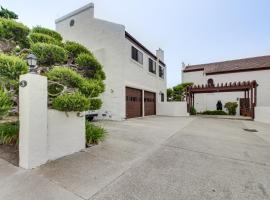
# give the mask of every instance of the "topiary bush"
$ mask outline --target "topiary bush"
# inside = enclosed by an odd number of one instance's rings
[[[47,35],[51,37],[60,42],[61,42],[63,38],[62,38],[61,34],[60,34],[57,32],[53,30],[39,26],[37,26],[33,28],[32,31],[34,33],[38,33]]]
[[[101,108],[102,104],[102,100],[98,98],[93,98],[95,99],[90,99],[90,106],[89,110],[99,110]]]
[[[28,66],[26,62],[18,57],[14,56],[4,55],[6,54],[0,54],[0,78],[4,79],[13,80],[18,80],[20,75],[24,74],[28,72]]]
[[[13,145],[14,145],[18,146],[19,142],[19,122],[8,122],[10,123],[5,123],[1,124],[0,122],[0,144]]]
[[[237,102],[227,102],[224,107],[228,110],[229,115],[236,115],[236,109],[238,106]]]
[[[5,39],[8,40],[12,39],[16,44],[21,45],[22,45],[22,49],[24,47],[23,45],[27,39],[28,33],[29,35],[30,30],[28,27],[21,23],[15,21],[11,19],[0,18],[1,30],[2,28],[1,35],[1,39]]]
[[[60,45],[61,43],[52,37],[48,35],[40,33],[30,33],[29,36],[31,42],[34,43],[44,43],[51,44]]]
[[[1,89],[0,90],[0,119],[2,119],[2,117],[6,116],[12,108],[13,104],[11,98],[6,92]]]
[[[87,54],[91,54],[91,52],[84,46],[76,42],[71,41],[67,41],[64,45],[64,47],[68,53],[69,58],[75,59],[77,58],[79,54],[85,53]]]
[[[51,66],[57,64],[63,64],[66,60],[67,62],[67,52],[61,47],[56,45],[43,43],[36,43],[31,46],[31,49],[32,53],[36,55],[38,59],[38,64],[40,65],[47,66]]]
[[[89,99],[80,93],[76,92],[77,93],[65,93],[53,99],[52,104],[52,108],[60,111],[69,112],[80,112],[84,111],[89,110],[90,106],[90,102]]]
[[[99,142],[104,140],[106,136],[107,132],[105,129],[99,126],[97,126],[87,121],[85,126],[86,128],[86,132],[85,130],[86,136],[86,143],[89,144],[98,144]]]

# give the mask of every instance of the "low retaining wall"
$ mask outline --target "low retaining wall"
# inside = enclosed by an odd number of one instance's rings
[[[189,113],[187,111],[187,103],[185,102],[159,102],[161,103],[157,103],[157,115],[166,116],[189,116]]]
[[[255,119],[253,120],[260,122],[266,123],[270,123],[270,107],[265,107],[261,106],[259,107],[255,107]]]
[[[61,157],[77,152],[85,148],[85,119],[84,115],[79,117],[76,112],[72,112],[66,113],[55,110],[49,109],[48,112],[48,129],[47,133],[48,137],[48,160],[54,160]]]

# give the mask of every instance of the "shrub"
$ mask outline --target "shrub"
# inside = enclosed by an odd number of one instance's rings
[[[191,115],[196,115],[197,113],[196,109],[194,108],[196,107],[191,107],[190,112]]]
[[[0,18],[1,17],[9,19],[18,19],[18,15],[12,11],[9,10],[4,8],[1,6],[0,14]]]
[[[36,43],[40,43],[38,42],[42,43],[53,44],[58,45],[61,43],[52,37],[48,35],[40,33],[30,33],[29,36],[31,42]]]
[[[94,78],[102,80],[106,79],[105,78],[105,74],[102,70],[102,66],[101,65],[97,60],[92,54],[84,53],[80,53],[76,59],[75,58],[75,63],[78,64],[78,65],[83,72],[83,75],[86,77],[90,78]]]
[[[0,90],[0,119],[6,115],[7,115],[10,110],[11,110],[12,106],[12,101],[9,95],[1,89]]]
[[[50,66],[57,64],[63,64],[67,59],[67,54],[64,48],[51,44],[40,43],[36,43],[31,46],[31,51],[37,56],[39,65]]]
[[[11,19],[0,18],[0,23],[2,27],[1,36],[3,38],[8,40],[11,39],[17,43],[15,44],[21,45],[25,43],[25,40],[27,40],[27,36],[29,33],[30,29],[26,26],[21,23],[15,21]]]
[[[91,111],[95,110],[99,110],[101,108],[102,104],[102,103],[101,99],[95,98],[94,99],[90,99],[90,106],[89,110],[93,110]]]
[[[32,31],[34,33],[39,33],[47,35],[51,37],[60,42],[61,42],[63,38],[62,38],[61,34],[60,34],[57,32],[53,30],[46,28],[38,26],[37,26],[33,28]]]
[[[8,122],[10,123],[6,123],[0,124],[0,144],[14,145],[18,145],[19,143],[19,122]]]
[[[206,115],[227,115],[227,113],[221,110],[216,110],[212,111],[206,110],[208,111],[205,111],[199,114]]]
[[[77,58],[79,54],[83,53],[90,54],[92,53],[87,49],[87,48],[80,44],[75,42],[69,41],[67,41],[64,45],[64,47],[68,53],[68,56],[71,58]]]
[[[84,79],[84,81],[82,81],[79,87],[80,92],[89,97],[97,97],[100,93],[104,92],[104,86],[103,82],[95,80],[90,80]]]
[[[90,102],[88,98],[81,94],[77,92],[75,93],[70,93],[72,94],[66,93],[65,93],[53,99],[52,104],[52,108],[60,111],[71,112],[80,112],[89,110],[90,106]]]
[[[18,57],[14,56],[10,56],[2,54],[0,54],[0,77],[11,80],[18,80],[20,75],[28,72],[28,67],[26,62]]]
[[[97,126],[89,122],[86,122],[86,143],[89,144],[98,144],[99,142],[104,140],[106,136],[106,132],[107,133],[105,129],[99,126]]]
[[[229,115],[236,115],[236,109],[238,106],[237,102],[227,102],[224,107],[228,110]]]

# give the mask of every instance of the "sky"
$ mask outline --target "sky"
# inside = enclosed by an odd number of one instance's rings
[[[181,71],[182,61],[186,64],[198,64],[249,57],[266,55],[270,55],[270,11],[270,0],[168,0],[164,1],[154,0],[46,0],[0,0],[0,5],[13,11],[19,15],[19,20],[30,27],[37,25],[55,29],[54,20],[90,2],[95,3],[95,17],[125,25],[127,31],[154,53],[156,49],[161,48],[165,51],[165,62],[167,66],[167,76],[168,88],[181,83]]]

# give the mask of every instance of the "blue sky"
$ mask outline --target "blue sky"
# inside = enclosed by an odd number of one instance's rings
[[[87,0],[48,0],[44,1],[30,0],[0,0],[1,5],[16,12],[19,16],[19,20],[31,27],[35,25],[40,25],[54,29],[54,20],[59,17],[90,2],[95,2],[95,13],[96,17],[126,25],[127,30],[148,48],[153,52],[160,47],[165,50],[165,59],[168,69],[168,86],[172,86],[181,82],[181,63],[194,64],[257,56],[270,54],[270,23],[269,25],[270,14],[269,10],[270,6],[270,0],[168,0],[164,1],[152,0],[95,0],[91,1]]]

